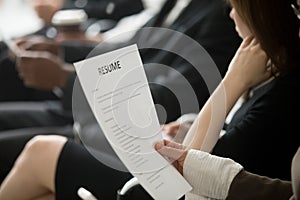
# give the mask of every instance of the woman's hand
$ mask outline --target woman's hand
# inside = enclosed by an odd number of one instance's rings
[[[188,151],[183,145],[171,141],[165,140],[162,142],[165,144],[160,143],[156,143],[155,145],[155,149],[163,156],[168,158],[172,162],[174,167],[182,174],[183,174],[183,167],[185,159],[187,155]]]
[[[231,81],[236,81],[235,83],[240,85],[245,91],[265,81],[270,78],[272,74],[271,69],[267,67],[268,58],[265,52],[262,50],[260,45],[256,39],[250,36],[245,38],[238,50],[236,54],[231,62],[227,73],[224,80]]]
[[[37,14],[39,18],[41,18],[47,25],[51,24],[51,21],[53,16],[58,10],[62,8],[63,2],[62,0],[34,0],[33,3],[33,7]]]

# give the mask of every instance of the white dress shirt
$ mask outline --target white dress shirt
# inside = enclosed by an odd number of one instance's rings
[[[171,10],[163,24],[164,27],[167,27],[174,23],[174,22],[179,16],[183,11],[189,4],[192,1],[190,0],[178,0],[176,4],[172,10]]]

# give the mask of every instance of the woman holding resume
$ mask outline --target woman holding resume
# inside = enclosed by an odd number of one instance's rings
[[[214,104],[220,97],[225,98],[226,116],[236,102],[245,92],[262,84],[271,77],[275,74],[277,75],[273,78],[270,92],[260,97],[259,103],[273,97],[282,98],[278,95],[288,94],[282,90],[290,91],[291,96],[296,90],[289,90],[299,88],[299,69],[300,65],[299,52],[299,21],[293,10],[296,5],[296,1],[290,1],[278,0],[272,1],[272,5],[265,1],[247,0],[231,0],[232,10],[230,15],[235,22],[237,31],[244,40],[232,61],[230,65],[229,70],[219,86],[211,97],[194,122],[185,139],[184,143],[188,148],[180,144],[164,140],[164,144],[157,143],[155,147],[162,155],[176,161],[172,163],[193,187],[193,191],[186,195],[186,199],[268,199],[277,200],[300,199],[300,150],[295,154],[292,165],[292,182],[282,181],[252,174],[245,171],[241,165],[230,159],[213,156],[203,151],[211,152],[216,141],[213,141],[211,135],[219,132],[223,126],[225,118],[217,118],[212,115],[212,109],[222,110],[218,106],[223,104]],[[282,151],[290,146],[284,146],[284,141],[288,139],[291,141],[290,145],[294,145],[290,138],[297,137],[298,131],[290,133],[281,132],[282,144],[277,146]],[[273,106],[277,99],[267,101],[270,110]],[[250,141],[253,146],[247,150],[249,155],[253,149],[260,148]],[[242,120],[236,128],[246,127]],[[230,137],[239,131],[231,131],[227,133]],[[246,132],[240,131],[241,137],[247,138]],[[291,28],[288,34],[284,29],[285,25]],[[214,132],[209,131],[210,127],[220,129]],[[267,128],[269,119],[262,120]],[[251,119],[246,115],[247,122],[251,124]],[[269,148],[270,154],[277,150]],[[288,105],[283,105],[286,109],[290,109]],[[299,112],[299,105],[294,107]],[[264,134],[269,135],[266,128]],[[251,137],[256,137],[254,131]],[[230,144],[235,147],[240,144]],[[204,151],[193,150],[188,149],[200,149]],[[272,167],[277,168],[281,163]],[[270,29],[263,29],[264,25]],[[264,117],[268,116],[265,110]],[[279,161],[281,155],[277,155]],[[249,109],[248,113],[254,112]],[[279,136],[273,135],[274,139]],[[258,103],[254,102],[253,107]],[[276,96],[271,94],[276,92]],[[269,147],[266,142],[265,147]],[[279,11],[282,15],[278,16]],[[285,41],[280,43],[281,39]]]

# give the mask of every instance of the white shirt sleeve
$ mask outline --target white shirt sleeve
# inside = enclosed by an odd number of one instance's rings
[[[224,158],[218,157],[202,151],[190,150],[185,160],[183,172],[185,179],[192,185],[193,189],[190,193],[186,195],[186,199],[226,199],[231,184],[234,178],[243,168],[241,165],[228,158]]]

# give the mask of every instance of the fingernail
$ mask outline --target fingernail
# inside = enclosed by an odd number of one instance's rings
[[[162,144],[160,143],[156,143],[155,145],[155,149],[159,149],[162,148]]]

